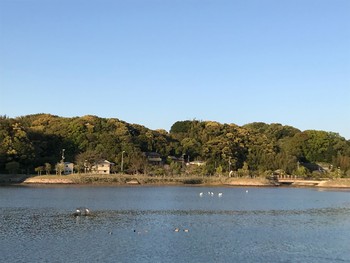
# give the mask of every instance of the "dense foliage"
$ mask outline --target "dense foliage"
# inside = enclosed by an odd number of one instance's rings
[[[121,158],[124,150],[124,164],[125,170],[132,173],[141,172],[149,172],[151,168],[145,160],[144,152],[158,152],[163,158],[166,165],[151,170],[156,173],[162,174],[166,172],[173,173],[180,173],[182,168],[168,156],[181,158],[185,157],[186,161],[198,160],[207,162],[205,166],[196,168],[194,172],[209,175],[234,171],[235,175],[254,174],[260,174],[277,170],[282,170],[290,174],[306,174],[307,170],[301,164],[320,163],[328,165],[330,174],[335,171],[343,176],[349,175],[350,167],[350,141],[334,133],[322,131],[309,130],[303,132],[293,127],[279,124],[253,123],[241,126],[210,121],[187,120],[174,123],[169,132],[162,130],[152,130],[140,125],[128,123],[115,118],[101,118],[89,115],[81,117],[65,118],[47,114],[37,114],[14,118],[0,117],[0,173],[28,173],[45,171],[49,173],[51,168],[61,160],[63,148],[65,155],[65,160],[75,162],[77,171],[82,171],[84,161],[92,164],[100,159],[106,159],[115,163],[114,171],[120,171]]]

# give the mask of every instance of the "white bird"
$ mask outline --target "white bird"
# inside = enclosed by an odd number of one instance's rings
[[[222,193],[218,193],[218,197],[222,197],[223,194]]]
[[[203,192],[200,192],[199,195],[201,198],[203,196]]]
[[[248,193],[248,190],[246,190],[246,193]]]
[[[81,216],[82,214],[81,210],[80,209],[76,209],[76,211],[72,214],[77,217],[77,216]]]
[[[77,208],[75,212],[72,214],[77,217],[78,216],[89,216],[91,212],[90,211],[88,208]]]

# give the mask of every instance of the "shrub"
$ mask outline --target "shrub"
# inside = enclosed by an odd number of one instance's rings
[[[196,178],[192,178],[194,179],[187,179],[182,182],[185,184],[201,184],[203,183],[202,179]]]

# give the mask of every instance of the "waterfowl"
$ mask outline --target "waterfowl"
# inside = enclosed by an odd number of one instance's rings
[[[81,214],[81,213],[80,209],[76,209],[76,210],[73,214],[73,216],[80,216]]]
[[[75,212],[74,211],[73,216],[77,217],[78,216],[86,216],[90,215],[90,210],[87,208],[77,208]]]

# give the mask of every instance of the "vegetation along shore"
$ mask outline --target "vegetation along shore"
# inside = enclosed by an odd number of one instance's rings
[[[152,130],[137,124],[131,124],[116,118],[103,118],[89,115],[81,117],[66,118],[47,114],[37,114],[13,118],[0,115],[0,181],[4,183],[20,181],[50,183],[98,183],[131,184],[130,181],[142,184],[253,185],[291,185],[346,186],[350,173],[350,141],[336,133],[323,131],[311,130],[301,131],[294,127],[275,123],[271,124],[257,122],[239,126],[235,124],[224,124],[213,121],[188,120],[175,122],[169,131],[161,130]],[[16,174],[25,174],[22,181]],[[39,177],[27,176],[36,173]]]

